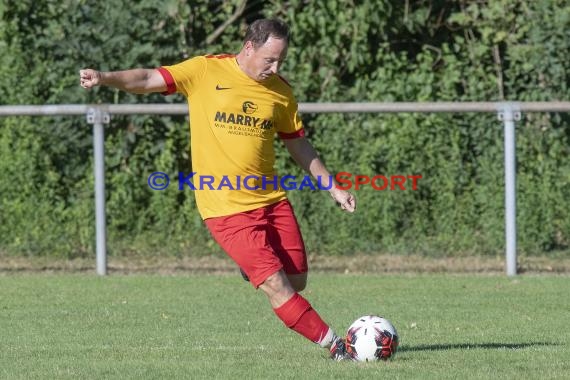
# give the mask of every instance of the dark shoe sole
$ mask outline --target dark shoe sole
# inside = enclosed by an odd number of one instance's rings
[[[244,271],[240,268],[240,273],[243,279],[248,282],[250,281],[249,278]]]

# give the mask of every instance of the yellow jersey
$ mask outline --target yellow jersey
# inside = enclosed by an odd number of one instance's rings
[[[167,85],[166,95],[177,92],[186,96],[189,105],[192,172],[183,178],[179,177],[179,188],[190,188],[195,191],[197,207],[203,219],[220,216],[224,216],[255,209],[272,204],[286,198],[286,194],[279,184],[274,166],[275,156],[273,144],[276,132],[282,139],[304,137],[303,125],[298,113],[298,106],[290,87],[280,76],[274,75],[263,81],[258,82],[247,76],[238,66],[235,55],[210,55],[195,57],[175,65],[158,68]]]

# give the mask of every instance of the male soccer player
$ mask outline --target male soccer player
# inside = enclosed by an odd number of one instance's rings
[[[293,211],[284,191],[270,180],[275,177],[273,140],[277,133],[296,162],[313,176],[322,180],[322,185],[343,210],[354,213],[356,202],[352,194],[331,185],[331,176],[304,135],[303,125],[297,111],[297,104],[289,84],[276,73],[286,56],[289,39],[288,26],[279,20],[262,19],[252,23],[247,31],[241,51],[236,55],[216,55],[198,56],[174,65],[151,69],[136,69],[113,72],[101,72],[91,69],[80,70],[80,85],[87,89],[101,84],[138,94],[157,92],[166,94],[181,93],[187,98],[190,108],[191,158],[196,176],[213,178],[217,188],[201,187],[196,190],[196,200],[199,211],[213,237],[236,263],[255,288],[259,288],[266,294],[275,313],[285,325],[310,340],[329,350],[333,359],[342,360],[346,355],[345,344],[321,318],[305,298],[299,294],[306,286],[308,266],[304,243]]]

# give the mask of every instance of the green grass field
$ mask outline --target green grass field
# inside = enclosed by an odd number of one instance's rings
[[[100,278],[90,274],[14,274],[0,276],[0,379],[128,378],[139,379],[215,378],[366,379],[376,378],[459,379],[474,378],[505,379],[570,378],[570,339],[569,278],[564,276],[522,276],[513,280],[502,276],[448,275],[365,275],[313,274],[304,294],[323,317],[338,331],[344,331],[355,318],[368,313],[380,314],[391,320],[398,330],[401,340],[400,349],[393,361],[372,363],[332,362],[323,350],[284,327],[272,312],[263,294],[255,291],[236,275],[123,275]]]

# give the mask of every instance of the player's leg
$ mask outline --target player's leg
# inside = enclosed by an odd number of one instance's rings
[[[278,308],[284,304],[296,293],[289,281],[287,277],[281,269],[279,271],[269,276],[263,283],[259,285],[259,289],[263,291],[266,295],[271,305],[274,309]]]
[[[286,274],[287,277],[292,286],[295,291],[299,292],[303,291],[306,287],[307,281],[307,273],[304,273],[300,274]],[[249,282],[249,278],[243,269],[239,269],[241,275],[244,280],[244,281]]]
[[[307,300],[294,290],[282,269],[267,278],[259,287],[267,296],[272,307],[275,313],[287,327],[295,331],[301,335],[325,348],[331,349],[332,346],[340,352],[338,342],[343,343],[329,326],[322,320],[320,316]],[[341,351],[344,357],[345,351]]]
[[[268,230],[268,208],[264,208],[225,217],[206,219],[206,224],[215,239],[226,252],[246,274],[255,288],[259,288],[266,294],[275,313],[287,326],[300,334],[324,347],[337,347],[338,337],[320,317],[307,301],[296,292],[282,269],[284,264],[269,243]],[[305,264],[301,263],[299,268],[293,268],[293,275],[306,274],[306,259]],[[299,281],[298,286],[303,284]]]
[[[288,201],[284,200],[273,205],[267,206],[267,236],[270,244],[277,254],[283,265],[284,270],[294,290],[299,292],[305,289],[307,283],[308,269],[306,253],[304,244],[298,223],[294,214],[292,207]],[[246,281],[250,281],[249,277],[244,269],[240,268],[241,277]]]
[[[345,341],[336,335],[336,333],[323,321],[319,315],[312,307],[309,302],[294,290],[284,272],[282,270],[268,277],[259,287],[259,288],[266,293],[275,313],[283,322],[286,326],[330,351],[331,358],[335,360],[344,360],[348,357],[346,352]]]
[[[343,340],[339,339],[332,329],[323,321],[307,300],[297,293],[306,288],[308,270],[307,257],[304,244],[300,230],[291,205],[285,200],[270,206],[267,214],[269,222],[268,238],[270,243],[283,265],[284,274],[280,274],[281,278],[286,277],[291,287],[295,292],[289,299],[287,295],[288,301],[280,307],[274,307],[275,312],[284,323],[290,328],[318,344],[331,350],[331,356],[336,360],[344,360],[346,352]]]
[[[299,292],[305,289],[307,283],[308,271],[307,257],[304,242],[291,204],[286,199],[273,205],[269,208],[268,217],[269,223],[268,236],[269,242],[275,251],[283,265],[283,269],[294,289]]]
[[[288,274],[286,275],[291,285],[295,291],[299,292],[305,289],[307,282],[307,273],[303,273],[301,274]],[[240,273],[243,279],[248,282],[250,281],[249,278],[243,269],[240,268]]]

